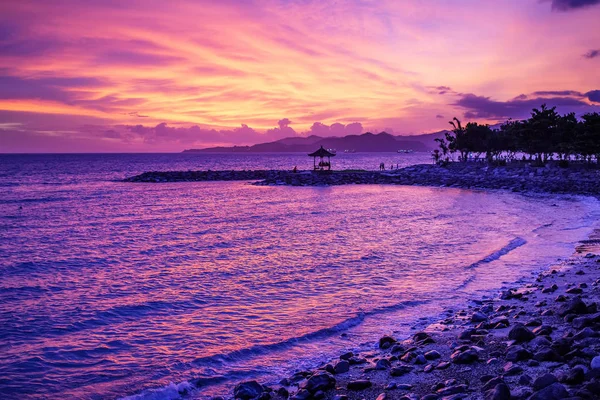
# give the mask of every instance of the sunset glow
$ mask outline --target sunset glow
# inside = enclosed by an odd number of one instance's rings
[[[192,147],[254,143],[296,135],[318,134],[322,136],[385,130],[397,134],[416,134],[446,129],[452,116],[491,124],[527,116],[530,109],[544,102],[558,106],[558,111],[581,113],[600,110],[600,7],[596,1],[566,1],[510,0],[498,2],[468,0],[404,1],[380,0],[315,1],[311,0],[133,1],[21,1],[4,1],[0,6],[0,152],[147,151],[177,151]]]

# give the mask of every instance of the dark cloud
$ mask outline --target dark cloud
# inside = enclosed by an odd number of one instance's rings
[[[592,90],[594,91],[587,92],[585,95],[590,101],[596,103],[600,103],[600,90]]]
[[[592,59],[600,56],[600,50],[591,50],[582,56],[585,58],[590,59]]]
[[[581,92],[569,90],[564,90],[566,91],[538,91],[533,93],[533,95],[538,96],[568,96],[583,97],[583,95]]]
[[[464,114],[465,118],[470,118],[475,119],[480,118],[501,120],[509,118],[523,118],[527,117],[533,108],[538,107],[544,103],[550,106],[557,106],[561,112],[582,112],[589,111],[591,107],[582,98],[564,97],[542,97],[528,98],[524,100],[494,101],[488,97],[480,96],[473,94],[464,94],[453,104],[466,110]],[[596,98],[597,94],[593,91],[586,94],[588,98]]]
[[[442,119],[445,118],[443,115],[440,114],[436,115],[437,120],[438,119]]]
[[[71,78],[51,77],[47,77],[31,79],[27,79],[11,76],[0,76],[0,99],[42,99],[69,103],[75,100],[76,93],[69,90],[71,88],[83,88],[87,89],[102,86],[102,81],[96,78],[76,77]]]
[[[552,10],[557,11],[568,11],[595,5],[600,4],[600,0],[552,0]]]

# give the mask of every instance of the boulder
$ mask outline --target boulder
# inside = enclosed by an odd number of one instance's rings
[[[349,371],[350,367],[350,363],[346,360],[341,360],[335,364],[334,369],[334,373],[337,374],[345,373]]]
[[[476,323],[485,321],[488,319],[486,315],[481,312],[475,312],[471,317],[471,322],[472,322]]]
[[[533,383],[533,387],[534,391],[538,391],[554,383],[558,382],[557,378],[552,374],[547,373],[535,379]]]
[[[595,370],[600,371],[600,356],[597,356],[593,358],[590,365],[593,370]]]
[[[531,358],[532,354],[521,346],[512,346],[510,347],[509,347],[506,353],[506,360],[509,361],[514,362],[518,361],[527,360]]]
[[[474,362],[478,360],[479,358],[477,351],[473,349],[469,349],[462,352],[458,351],[454,352],[451,356],[451,359],[454,363],[459,364],[469,364]]]
[[[487,400],[511,400],[511,393],[509,387],[504,383],[500,383],[486,393],[485,398]]]
[[[258,397],[262,394],[264,390],[263,386],[258,383],[259,382],[252,380],[254,381],[246,381],[239,384],[235,386],[234,391],[234,398],[237,399],[247,400],[254,399]]]
[[[563,317],[568,314],[585,314],[587,311],[587,307],[580,297],[575,297],[569,301],[559,307],[558,312],[559,316]]]
[[[325,372],[318,372],[310,377],[307,381],[300,385],[300,388],[306,390],[312,394],[316,393],[318,391],[325,391],[335,387],[336,381],[334,377],[329,374]]]
[[[386,349],[390,347],[394,344],[396,343],[396,341],[393,337],[387,336],[383,336],[383,337],[379,339],[379,348],[384,349]]]
[[[508,335],[509,339],[513,340],[518,343],[527,342],[535,338],[535,334],[528,329],[528,328],[523,325],[517,325],[511,329]]]
[[[563,385],[559,383],[554,383],[534,393],[528,400],[560,400],[569,397],[569,394]]]
[[[367,380],[356,380],[348,382],[347,387],[348,390],[357,391],[364,390],[372,386],[372,385],[371,381]]]

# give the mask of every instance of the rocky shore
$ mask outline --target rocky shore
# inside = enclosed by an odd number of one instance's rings
[[[254,181],[258,185],[325,186],[355,184],[385,184],[454,187],[480,189],[500,189],[524,192],[563,193],[590,195],[600,195],[600,170],[583,166],[563,168],[557,166],[535,167],[525,164],[517,163],[504,166],[493,167],[482,163],[452,163],[446,166],[428,165],[416,165],[397,170],[383,171],[335,171],[328,173],[305,171],[298,172],[269,170],[249,171],[186,171],[148,172],[126,179],[125,182],[150,182],[154,183],[169,182],[228,181]]]
[[[298,372],[270,387],[251,381],[238,384],[232,394],[236,399],[353,400],[365,399],[432,400],[484,399],[497,400],[522,399],[541,400],[564,399],[600,399],[600,277],[600,257],[591,253],[575,258],[540,275],[532,283],[502,291],[496,298],[484,298],[461,310],[445,310],[445,318],[404,341],[389,335],[383,337],[372,347],[379,349],[359,354],[347,353],[315,370]]]

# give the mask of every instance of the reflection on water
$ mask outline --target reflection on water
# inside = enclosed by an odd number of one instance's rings
[[[243,182],[184,183],[152,185],[111,182],[116,172],[104,172],[105,181],[93,179],[98,172],[83,173],[72,184],[46,184],[23,167],[20,173],[29,176],[28,184],[6,185],[0,199],[0,360],[0,391],[12,397],[29,398],[101,397],[117,398],[189,380],[206,387],[199,395],[220,392],[230,380],[258,377],[268,379],[374,340],[377,335],[394,331],[404,334],[419,317],[439,312],[441,307],[461,301],[479,291],[496,288],[572,251],[573,243],[587,235],[597,210],[595,201],[583,199],[528,197],[496,193],[490,194],[450,189],[380,186],[348,186],[322,188],[256,187]],[[123,163],[112,167],[121,174],[133,162],[122,155]],[[57,163],[47,162],[55,175],[68,174]],[[2,167],[4,183],[11,178]]]

